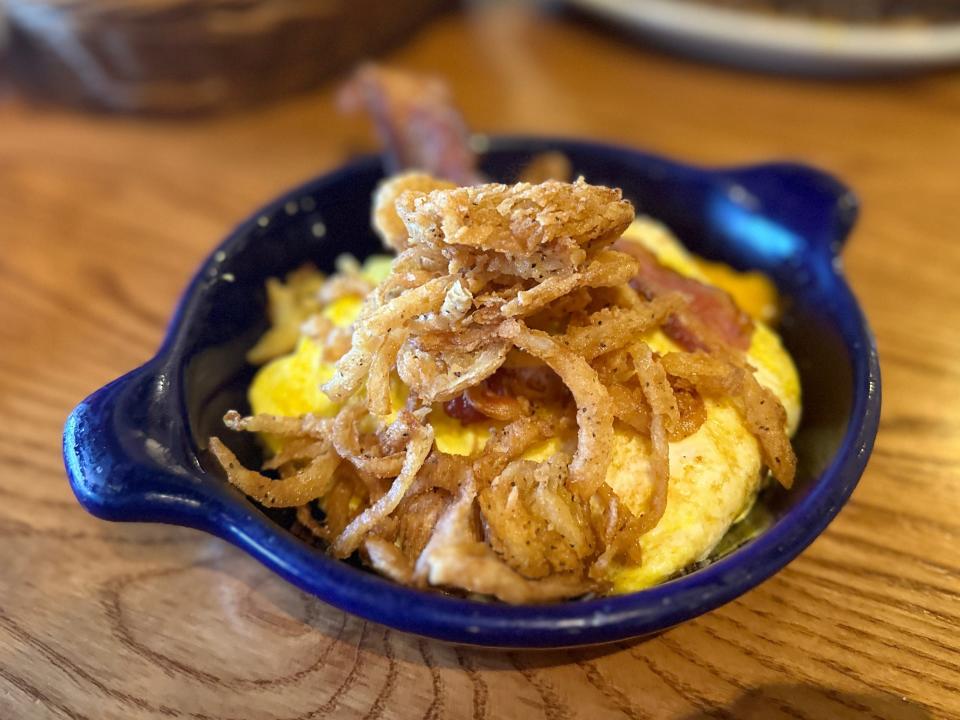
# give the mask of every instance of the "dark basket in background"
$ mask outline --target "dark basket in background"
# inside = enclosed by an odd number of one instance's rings
[[[211,112],[257,104],[311,88],[335,73],[403,38],[433,14],[451,3],[447,0],[5,0],[0,0],[0,16],[5,6],[8,26],[6,74],[20,93],[42,101],[111,111],[174,114]]]

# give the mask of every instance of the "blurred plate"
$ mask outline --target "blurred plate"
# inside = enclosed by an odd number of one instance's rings
[[[879,74],[915,71],[960,63],[960,23],[862,24],[806,19],[715,7],[700,3],[671,0],[566,0],[569,4],[613,20],[626,29],[639,31],[661,46],[703,58],[762,70],[841,75]]]

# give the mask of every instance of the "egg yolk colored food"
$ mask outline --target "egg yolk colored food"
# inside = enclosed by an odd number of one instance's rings
[[[666,512],[658,524],[641,538],[643,562],[640,566],[619,568],[611,578],[614,592],[631,592],[660,582],[709,554],[734,522],[751,507],[763,479],[759,445],[731,404],[707,399],[707,419],[696,433],[670,445],[670,479]],[[794,433],[800,417],[800,387],[796,368],[777,335],[764,321],[776,317],[777,295],[769,280],[758,273],[739,273],[725,266],[695,258],[663,226],[647,218],[638,218],[623,236],[644,246],[664,265],[680,273],[729,291],[739,306],[754,317],[755,327],[747,359],[756,369],[757,380],[777,395],[787,412],[789,434]],[[265,364],[256,375],[248,393],[253,412],[290,416],[312,413],[321,416],[334,416],[339,408],[319,389],[334,373],[334,365],[323,360],[320,346],[307,337],[301,337],[294,352]],[[605,480],[636,514],[647,508],[651,492],[649,439],[617,423],[613,455]],[[438,403],[429,416],[438,450],[448,454],[469,455],[483,448],[496,421],[465,424],[447,414]],[[362,303],[361,297],[345,296],[326,307],[322,313],[337,326],[348,327],[356,319]],[[366,261],[361,272],[375,285],[388,274],[391,258],[376,255]],[[545,460],[559,448],[560,440],[552,439],[532,448],[523,457],[537,461]],[[654,350],[664,353],[678,348],[660,329],[643,338]],[[406,401],[406,387],[395,377],[391,401],[395,413]]]

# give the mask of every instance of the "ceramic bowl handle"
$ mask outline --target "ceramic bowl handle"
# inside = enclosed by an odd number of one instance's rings
[[[844,243],[856,221],[859,211],[859,202],[852,190],[827,172],[802,164],[786,162],[777,162],[733,170],[726,178],[739,186],[762,208],[764,213],[776,217],[778,221],[804,238],[813,254],[830,261],[839,256]]]
[[[150,415],[155,407],[154,396],[166,390],[166,378],[147,365],[109,384],[80,403],[67,418],[63,438],[63,456],[70,483],[79,502],[91,513],[104,519],[130,521],[145,520],[171,522],[199,527],[203,527],[202,515],[197,512],[201,504],[199,466],[196,473],[171,459],[170,443],[181,436],[177,428],[152,421]]]

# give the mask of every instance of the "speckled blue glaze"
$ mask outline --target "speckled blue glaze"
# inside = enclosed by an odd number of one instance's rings
[[[805,395],[805,417],[795,442],[800,462],[795,489],[764,496],[776,520],[762,535],[712,565],[649,590],[629,595],[548,605],[518,607],[462,599],[401,587],[352,565],[329,558],[283,529],[290,517],[264,511],[226,483],[211,467],[205,440],[213,431],[226,439],[246,462],[256,462],[258,450],[251,439],[224,432],[218,420],[227,407],[245,407],[244,390],[253,374],[242,355],[265,327],[263,282],[309,260],[326,269],[342,251],[363,257],[379,248],[368,226],[370,193],[382,174],[378,158],[368,156],[289,192],[239,225],[202,266],[184,295],[159,353],[149,362],[92,394],[71,413],[64,432],[64,463],[77,498],[93,515],[110,520],[163,522],[199,528],[234,543],[296,585],[338,608],[398,629],[448,641],[502,647],[558,647],[608,642],[654,633],[718,607],[749,590],[786,565],[819,535],[847,500],[864,470],[876,434],[880,410],[880,373],[874,340],[842,275],[838,253],[858,214],[856,198],[840,182],[817,170],[790,162],[717,169],[696,168],[625,148],[568,140],[506,138],[493,140],[483,165],[491,177],[510,181],[533,153],[548,149],[562,150],[591,182],[619,186],[638,207],[668,224],[692,250],[742,268],[756,267],[774,278],[788,302],[781,332],[800,369]]]

